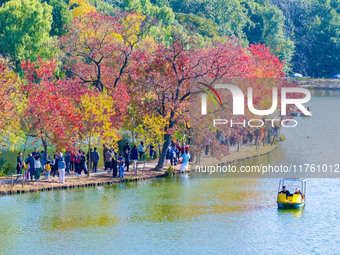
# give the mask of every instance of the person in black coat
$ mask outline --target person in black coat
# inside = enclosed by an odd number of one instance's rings
[[[112,150],[112,162],[111,160],[112,164],[113,176],[115,179],[117,176],[118,169],[117,166],[117,156],[114,150]]]
[[[278,193],[285,194],[286,194],[286,197],[290,195],[290,193],[287,189],[286,191],[286,186],[283,186],[281,191]]]
[[[137,147],[135,144],[133,148],[131,151],[131,159],[133,162],[133,166],[135,176],[137,173],[137,169],[138,153]]]
[[[127,169],[127,172],[129,172],[130,157],[130,153],[128,149],[126,149],[124,153],[124,157],[123,155],[125,161],[125,165]]]
[[[130,153],[131,150],[131,148],[128,141],[125,146],[124,145],[123,150],[124,154],[127,149]]]
[[[18,153],[17,162],[17,167],[16,165],[17,174],[21,174],[22,172],[23,166],[22,153],[20,152]]]

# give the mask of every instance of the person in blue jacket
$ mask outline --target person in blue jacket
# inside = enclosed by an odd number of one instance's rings
[[[30,167],[29,169],[31,180],[32,181],[33,181],[33,177],[35,174],[35,160],[33,156],[31,155],[33,154],[28,154],[30,155],[26,158],[25,163],[30,165],[28,166]]]
[[[59,178],[59,182],[61,183],[65,183],[65,172],[66,164],[63,157],[62,156],[58,162]]]

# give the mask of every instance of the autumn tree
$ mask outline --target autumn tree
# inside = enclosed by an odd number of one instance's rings
[[[90,153],[91,146],[95,145],[100,143],[112,146],[114,144],[118,141],[120,136],[119,129],[122,122],[116,118],[115,119],[116,114],[114,105],[116,104],[111,97],[105,94],[99,92],[98,90],[92,89],[85,94],[80,97],[80,101],[77,108],[78,113],[81,117],[81,127],[77,129],[77,134],[78,144],[86,143],[88,148],[88,152]],[[91,156],[89,156],[89,166],[91,166]],[[89,168],[88,175],[89,177],[90,170]]]
[[[70,33],[66,36],[60,38],[60,46],[65,54],[63,60],[72,76],[84,83],[88,84],[96,88],[102,92],[113,93],[117,89],[124,90],[124,80],[131,75],[133,71],[132,58],[135,48],[141,41],[149,26],[148,20],[145,16],[134,13],[117,13],[115,17],[111,17],[98,13],[91,12],[75,19],[70,28]]]
[[[141,113],[146,114],[150,112],[154,113],[163,118],[167,124],[164,127],[164,140],[162,153],[156,168],[162,169],[171,137],[172,132],[176,129],[177,125],[186,121],[188,116],[188,99],[193,87],[191,81],[200,77],[216,76],[216,79],[225,75],[242,74],[244,67],[237,61],[241,58],[244,51],[241,46],[231,42],[224,45],[219,44],[215,47],[201,49],[196,47],[194,39],[181,39],[179,37],[168,47],[162,45],[158,45],[155,51],[149,54],[145,52],[138,57],[140,65],[138,78],[135,82],[135,89],[138,83],[140,86],[137,92],[141,96],[134,96],[133,98],[139,100],[140,109]],[[222,48],[229,45],[229,48]],[[228,63],[227,55],[230,58]],[[230,62],[235,63],[232,66]]]
[[[68,81],[64,79],[59,79],[54,76],[57,63],[53,59],[45,61],[38,57],[37,62],[25,61],[22,62],[22,68],[25,72],[25,83],[22,88],[27,98],[27,107],[24,113],[24,117],[27,125],[27,131],[31,130],[36,142],[40,138],[46,152],[49,144],[53,144],[58,148],[73,148],[76,142],[76,133],[81,124],[81,116],[77,113],[76,106],[82,94],[87,91],[87,87],[77,83]]]
[[[20,91],[21,81],[18,75],[10,68],[6,59],[0,57],[0,110],[0,146],[5,148],[9,148],[12,150],[20,146],[23,141],[23,133],[21,129],[20,121],[20,117],[25,108],[25,101]]]

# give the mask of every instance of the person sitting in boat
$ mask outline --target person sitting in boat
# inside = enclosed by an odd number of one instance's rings
[[[287,194],[285,195],[288,196],[290,195],[290,193],[287,189],[286,191],[286,186],[283,186],[281,191],[279,193]]]
[[[298,194],[302,196],[302,194],[299,188],[296,188],[295,193],[293,194]]]

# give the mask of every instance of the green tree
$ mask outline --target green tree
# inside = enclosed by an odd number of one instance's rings
[[[96,10],[107,15],[113,16],[116,12],[117,14],[118,7],[119,7],[116,2],[107,1],[95,0],[90,0],[89,3],[94,6],[95,6]]]
[[[264,3],[261,5],[257,3],[253,2],[248,3],[244,3],[246,8],[248,9],[248,14],[250,21],[244,29],[246,37],[250,44],[254,44],[258,43],[265,44],[269,47],[272,53],[280,58],[280,59],[285,61],[285,72],[290,72],[290,62],[293,56],[294,52],[294,43],[289,37],[285,35],[284,31],[285,25],[285,18],[282,12],[278,7]]]
[[[271,0],[271,2],[280,8],[284,15],[285,19],[284,33],[295,43],[295,53],[293,57],[292,64],[294,72],[298,72],[313,77],[328,77],[340,72],[339,49],[340,51],[339,39],[340,41],[339,33],[340,27],[339,22],[340,4],[340,0],[313,0],[307,1],[285,0]]]
[[[213,37],[217,35],[218,33],[218,27],[214,22],[209,19],[206,19],[196,15],[192,14],[188,14],[178,13],[176,16],[177,21],[184,26],[187,30],[196,32],[202,35],[202,36]]]
[[[11,0],[0,7],[0,53],[5,55],[9,54],[13,60],[15,60],[18,66],[19,60],[36,57],[36,54],[45,53],[46,49],[44,43],[49,42],[49,31],[51,30],[52,16],[52,7],[45,3],[42,4],[39,0]]]
[[[53,36],[59,36],[63,35],[68,31],[68,27],[72,20],[72,14],[68,6],[65,1],[61,0],[51,0],[47,1],[44,2],[46,2],[51,6],[53,7],[52,11],[52,15],[53,21],[51,25],[50,35]]]
[[[332,7],[331,3],[335,3],[330,1],[318,1],[319,9],[315,16],[315,20],[312,25],[310,31],[313,36],[313,40],[314,42],[311,46],[311,50],[307,54],[309,60],[308,65],[308,70],[311,75],[318,77],[327,77],[331,76],[340,72],[340,14],[338,13],[339,9],[336,9]]]
[[[159,7],[159,6],[154,5],[149,1],[151,0],[123,0],[121,6],[124,11],[140,11],[144,14],[148,16],[153,16],[157,17],[158,20],[167,25],[167,24],[171,24],[174,20],[175,19],[175,15],[172,10],[172,9],[166,6]]]
[[[5,3],[9,1],[10,0],[0,0],[0,7]]]

